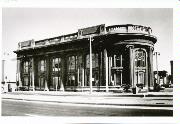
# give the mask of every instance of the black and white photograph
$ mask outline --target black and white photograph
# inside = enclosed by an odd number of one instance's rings
[[[173,117],[173,41],[173,8],[2,8],[2,70],[1,91],[2,101],[1,116],[48,116],[93,117],[152,117]]]
[[[1,37],[1,58],[0,62],[1,98],[1,116],[0,120],[1,124],[40,123],[89,124],[167,124],[178,124],[178,118],[180,107],[178,103],[180,102],[179,98],[178,87],[180,87],[178,76],[180,72],[179,66],[180,60],[179,54],[180,38],[178,33],[180,29],[178,21],[180,17],[180,1],[178,0],[153,0],[149,1],[137,0],[136,1],[130,0],[90,0],[30,0],[2,0],[0,12]]]

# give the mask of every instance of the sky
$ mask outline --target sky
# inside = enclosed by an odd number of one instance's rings
[[[167,70],[170,74],[170,60],[173,60],[173,9],[163,8],[158,9],[152,8],[141,8],[137,9],[131,8],[125,8],[121,9],[117,8],[110,8],[102,9],[104,8],[94,9],[96,8],[87,9],[57,8],[3,8],[2,11],[2,58],[6,59],[5,68],[5,73],[10,81],[16,81],[16,60],[15,62],[16,55],[12,51],[17,50],[18,42],[26,41],[31,39],[38,40],[54,37],[65,34],[77,32],[79,29],[83,28],[97,25],[101,24],[105,24],[106,26],[122,24],[131,24],[142,25],[147,26],[152,28],[153,35],[157,37],[157,41],[154,51],[156,52],[160,52],[160,56],[158,58],[159,66],[159,70]],[[154,60],[154,70],[156,70],[155,67],[155,57]]]

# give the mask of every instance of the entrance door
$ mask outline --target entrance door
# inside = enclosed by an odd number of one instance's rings
[[[135,74],[134,79],[135,77],[135,84],[145,84],[145,79],[146,75],[145,77],[145,71],[136,71]]]

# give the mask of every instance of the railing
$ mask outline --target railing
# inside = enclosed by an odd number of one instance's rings
[[[47,45],[56,44],[61,42],[65,42],[73,40],[76,40],[78,36],[78,33],[73,33],[71,34],[63,35],[58,37],[47,39],[42,40],[30,43],[26,42],[28,41],[24,42],[20,42],[19,45],[18,49],[24,49],[30,47],[35,47]]]
[[[28,48],[32,48],[46,45],[56,44],[61,42],[65,42],[75,40],[81,37],[78,37],[78,32],[75,33],[64,35],[57,37],[46,39],[34,42],[36,41],[32,40],[21,42],[17,45],[19,46],[18,48],[19,50]],[[141,33],[150,35],[152,33],[152,29],[149,27],[147,27],[139,25],[125,24],[127,25],[115,25],[106,27],[106,32],[107,33]],[[103,27],[104,26],[105,29],[105,27],[104,25],[100,27]],[[105,33],[102,29],[101,28],[102,32],[104,32]]]
[[[149,27],[142,26],[140,25],[136,25],[129,24],[125,25],[115,25],[106,27],[107,34],[108,33],[139,33],[150,34],[148,35],[152,34],[152,29]]]

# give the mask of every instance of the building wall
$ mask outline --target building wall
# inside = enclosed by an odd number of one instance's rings
[[[29,90],[54,90],[79,91],[90,90],[90,79],[89,75],[90,67],[89,63],[90,43],[91,41],[92,51],[92,84],[93,90],[99,91],[100,90],[117,89],[124,86],[135,87],[140,84],[147,89],[151,89],[153,86],[153,53],[154,44],[157,40],[149,33],[150,28],[145,28],[142,26],[123,25],[123,31],[126,30],[126,32],[121,33],[121,27],[117,26],[111,26],[105,29],[112,34],[109,34],[104,31],[97,35],[92,34],[88,35],[89,30],[80,30],[86,32],[89,38],[83,36],[79,36],[76,40],[77,35],[83,35],[77,33],[70,35],[65,36],[59,38],[63,42],[58,44],[58,38],[55,39],[57,43],[50,45],[46,45],[53,41],[52,39],[33,42],[33,48],[25,49],[17,51],[17,55],[19,62],[19,79],[20,85],[28,87]],[[145,31],[145,34],[139,33],[135,33],[136,29],[139,31]],[[92,31],[100,28],[93,28],[94,29],[89,31]],[[38,47],[34,47],[34,45],[41,45]],[[69,40],[68,42],[64,42],[64,40]],[[89,40],[92,38],[92,41]]]

